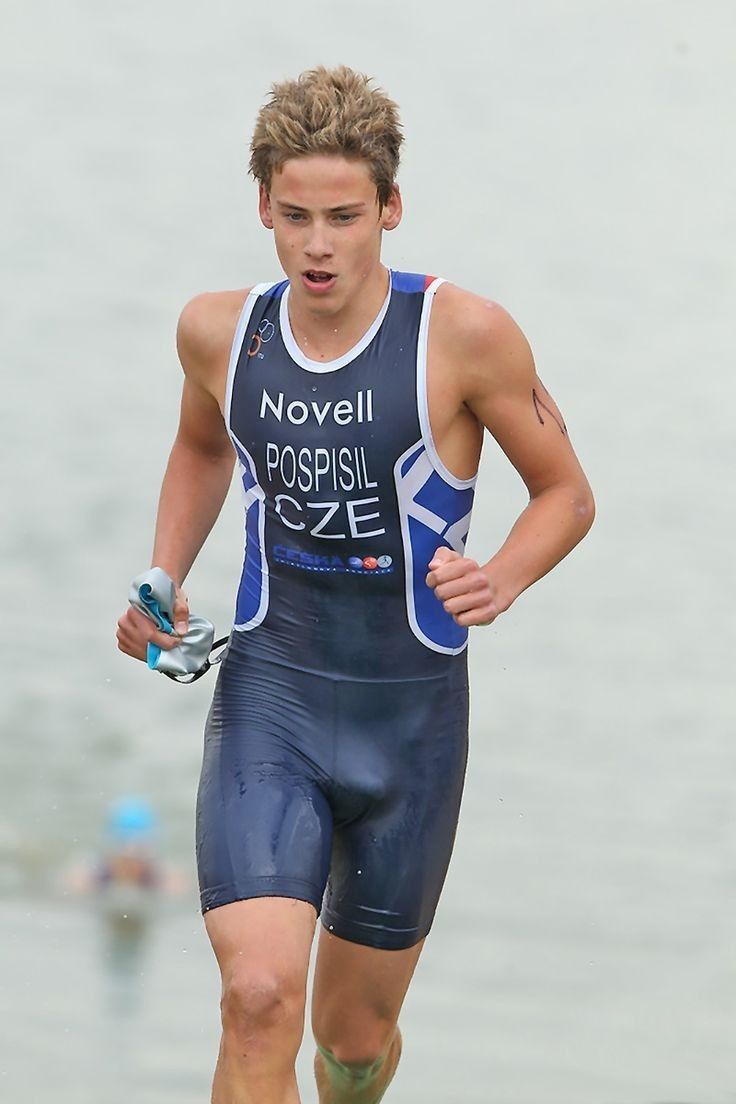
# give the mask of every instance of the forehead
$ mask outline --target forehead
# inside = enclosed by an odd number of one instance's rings
[[[270,190],[271,198],[280,202],[306,208],[330,208],[354,203],[373,202],[376,198],[376,186],[371,176],[370,167],[363,159],[350,159],[337,155],[311,155],[289,159],[272,176]]]

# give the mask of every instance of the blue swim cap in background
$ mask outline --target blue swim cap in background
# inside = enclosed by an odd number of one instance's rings
[[[107,832],[110,838],[116,842],[121,843],[125,842],[148,841],[156,830],[157,820],[153,811],[146,801],[137,797],[124,797],[113,803],[108,811],[107,820]]]

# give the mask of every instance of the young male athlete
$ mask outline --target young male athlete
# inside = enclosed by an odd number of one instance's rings
[[[372,1104],[382,1099],[400,1058],[398,1015],[437,904],[453,846],[466,762],[468,707],[466,647],[469,626],[488,624],[571,550],[593,522],[593,500],[558,409],[538,379],[526,339],[503,308],[433,277],[387,270],[381,263],[381,234],[398,226],[403,210],[395,180],[402,138],[395,104],[360,75],[345,67],[330,71],[320,68],[275,86],[257,119],[250,168],[259,184],[259,215],[273,236],[285,279],[244,290],[200,295],[183,308],[177,344],[185,374],[180,423],[162,486],[153,558],[180,587],[221,509],[236,458],[246,507],[246,551],[229,651],[220,669],[207,727],[197,814],[197,855],[205,924],[222,974],[222,1040],[213,1086],[212,1104],[295,1104],[299,1099],[293,1066],[303,1033],[308,959],[318,913],[322,921],[312,1001],[320,1104]],[[501,548],[482,566],[464,554],[484,427],[492,433],[528,487],[530,500]],[[150,639],[165,649],[174,643],[132,608],[119,620],[119,647],[141,660]],[[180,591],[174,617],[178,633],[187,630],[187,601]]]

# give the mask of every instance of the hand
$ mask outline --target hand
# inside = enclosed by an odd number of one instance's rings
[[[494,589],[488,577],[475,561],[441,545],[428,565],[430,570],[426,578],[427,585],[434,590],[435,595],[442,603],[445,610],[459,626],[465,627],[490,624],[503,610],[497,601]]]
[[[150,642],[167,651],[177,646],[188,629],[189,614],[187,597],[181,589],[177,587],[173,612],[175,635],[171,635],[158,630],[152,620],[130,605],[117,624],[117,633],[118,649],[134,658],[145,661],[147,653],[147,644]]]

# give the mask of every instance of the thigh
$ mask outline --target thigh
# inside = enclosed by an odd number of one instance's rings
[[[356,817],[335,824],[331,867],[322,921],[329,931],[346,940],[389,951],[407,950],[428,935],[452,854],[465,776],[468,715],[467,682],[460,667],[457,677],[362,690],[353,699],[358,718],[341,740],[340,780],[353,790],[367,789],[369,799]]]
[[[304,695],[313,690],[295,685],[299,675],[252,662],[237,653],[229,656],[221,668],[206,728],[204,754],[197,801],[197,861],[203,912],[242,900],[264,897],[284,897],[307,901],[319,912],[327,876],[332,842],[332,814],[324,789],[324,777],[320,763],[325,742],[316,720],[309,732],[303,703]]]
[[[205,926],[220,969],[224,988],[243,983],[245,978],[253,989],[265,992],[292,992],[303,995],[306,985],[310,952],[317,914],[311,905],[303,901],[278,897],[239,901],[209,911],[205,916]]]

